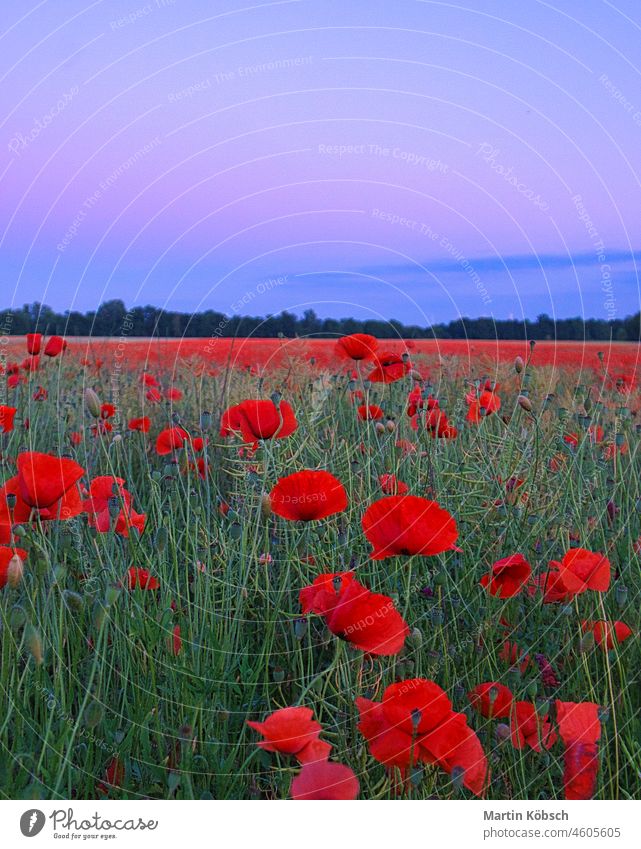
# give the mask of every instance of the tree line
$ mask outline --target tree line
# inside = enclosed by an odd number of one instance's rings
[[[267,337],[302,337],[333,338],[358,332],[367,333],[379,338],[430,339],[464,339],[614,341],[640,342],[641,338],[641,316],[639,312],[621,319],[570,318],[554,319],[543,313],[534,320],[496,319],[488,317],[462,318],[429,326],[407,325],[393,319],[388,321],[348,318],[336,319],[319,317],[311,308],[299,316],[286,311],[264,317],[230,316],[211,310],[191,314],[161,309],[153,306],[134,307],[128,310],[120,299],[103,302],[97,310],[88,312],[68,311],[60,313],[40,303],[26,304],[21,308],[4,310],[0,323],[2,335],[18,335],[33,332],[71,336],[144,337]]]

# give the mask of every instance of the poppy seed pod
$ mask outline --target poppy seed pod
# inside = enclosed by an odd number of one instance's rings
[[[532,412],[533,407],[531,402],[529,398],[522,394],[518,396],[517,400],[520,407],[527,412]]]
[[[89,387],[85,389],[84,396],[85,404],[90,414],[94,418],[99,419],[101,416],[101,402],[99,397],[95,391]]]

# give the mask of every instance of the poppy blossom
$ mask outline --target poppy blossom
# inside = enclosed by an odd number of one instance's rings
[[[611,569],[609,560],[603,554],[592,552],[582,548],[575,548],[568,551],[560,562],[552,561],[552,565],[559,570],[559,577],[569,593],[580,594],[588,590],[604,592],[609,588],[611,576]]]
[[[171,637],[167,639],[167,645],[168,649],[173,656],[177,656],[181,653],[183,644],[182,641],[180,625],[175,625],[172,630]]]
[[[357,798],[360,788],[358,780],[352,770],[345,765],[327,760],[318,760],[311,763],[305,764],[292,781],[290,793],[293,800],[353,800]]]
[[[157,454],[162,456],[167,455],[182,448],[185,442],[189,437],[188,432],[181,427],[177,426],[163,429],[159,434],[156,440],[156,450]]]
[[[409,492],[409,486],[403,482],[398,480],[394,474],[385,474],[380,476],[379,477],[379,482],[382,490],[385,495],[403,495]]]
[[[128,571],[127,576],[127,585],[130,591],[139,588],[146,590],[155,590],[160,587],[160,583],[158,579],[152,576],[147,569],[131,566]]]
[[[297,428],[298,424],[292,408],[286,401],[282,401],[277,405],[271,400],[246,400],[225,410],[221,418],[220,435],[224,437],[229,435],[240,434],[244,441],[252,443],[262,440],[277,438],[282,439],[292,434]]]
[[[466,398],[468,405],[468,411],[466,417],[466,421],[474,423],[480,423],[483,417],[499,411],[501,407],[501,399],[495,391],[484,390],[477,397],[475,393],[470,393]]]
[[[389,768],[396,766],[405,774],[411,765],[421,762],[435,764],[450,774],[459,768],[463,773],[463,784],[478,795],[486,788],[489,775],[487,760],[475,732],[468,727],[465,715],[453,712],[448,697],[435,682],[418,678],[398,682],[389,686],[384,692],[381,703],[358,697],[356,703],[359,714],[358,728],[368,742],[368,747],[372,757]]]
[[[339,356],[357,361],[362,360],[371,359],[378,347],[378,341],[375,337],[368,334],[358,333],[344,336],[337,340],[336,345],[336,351]]]
[[[67,342],[62,337],[53,335],[49,338],[46,344],[43,352],[45,356],[53,358],[62,353],[67,347]]]
[[[508,687],[497,682],[485,682],[474,687],[468,694],[468,699],[472,707],[484,717],[490,719],[509,717],[513,704],[513,695]]]
[[[399,495],[381,498],[368,507],[362,518],[362,527],[365,535],[374,548],[370,558],[378,560],[397,555],[411,556],[415,555],[426,556],[434,555],[453,548],[458,535],[456,523],[451,514],[436,502],[421,497],[409,495]]]
[[[133,418],[129,420],[128,425],[128,429],[132,431],[138,431],[144,433],[149,432],[151,426],[151,422],[149,417],[143,416],[144,417]]]
[[[0,589],[4,587],[8,582],[11,582],[11,574],[12,562],[17,555],[20,561],[24,561],[27,557],[27,552],[20,548],[15,548],[4,546],[0,546]]]
[[[518,666],[522,675],[529,665],[530,657],[528,654],[524,654],[516,643],[507,639],[503,641],[499,656],[504,662],[511,666]]]
[[[0,405],[0,432],[4,433],[8,433],[12,431],[14,427],[14,418],[18,408],[11,407],[4,405]]]
[[[117,534],[125,537],[129,537],[129,529],[134,526],[140,534],[144,530],[146,518],[145,514],[140,514],[132,509],[132,496],[124,486],[124,479],[111,476],[98,476],[91,481],[89,491],[89,497],[82,502],[82,509],[88,514],[90,527],[94,527],[100,533],[106,533],[112,530]]]
[[[480,581],[481,586],[488,589],[490,595],[503,599],[512,597],[518,594],[531,577],[532,571],[530,564],[526,561],[522,554],[518,553],[496,561],[493,565],[489,574],[483,576]]]
[[[27,350],[30,355],[37,355],[41,352],[42,337],[42,333],[30,333],[26,335],[26,340]]]
[[[323,727],[313,719],[313,711],[309,708],[300,706],[282,708],[270,714],[263,722],[247,721],[248,726],[263,736],[263,740],[259,741],[257,745],[266,751],[299,756],[302,752],[305,759],[306,748],[318,740]]]
[[[364,421],[367,420],[381,420],[384,416],[384,411],[380,406],[373,404],[371,405],[360,405],[357,409],[357,413],[360,419]]]
[[[595,622],[586,620],[581,623],[582,629],[584,633],[591,632],[594,636],[596,644],[600,646],[605,650],[612,650],[617,645],[623,642],[630,637],[633,633],[629,626],[621,621],[610,621],[600,620]]]
[[[519,750],[528,747],[537,752],[550,748],[557,739],[557,734],[553,729],[548,715],[542,716],[538,714],[534,704],[528,701],[517,701],[513,705],[510,715],[511,740],[514,747]]]
[[[409,633],[409,628],[389,597],[372,592],[355,580],[352,572],[319,575],[311,585],[302,589],[298,595],[303,614],[314,613],[324,617],[328,629],[338,637],[349,642],[355,647],[371,654],[388,656],[400,652]]]
[[[125,765],[122,760],[116,756],[111,759],[106,768],[105,773],[105,782],[99,782],[96,786],[96,791],[102,795],[107,795],[112,787],[121,787],[125,777]]]
[[[183,399],[183,394],[181,390],[177,388],[173,387],[165,391],[165,398],[170,401],[179,401]]]
[[[556,718],[560,736],[565,746],[563,779],[565,795],[567,800],[590,799],[595,795],[599,764],[598,743],[601,733],[601,726],[599,716],[599,706],[591,702],[574,703],[556,700]]]
[[[574,594],[570,592],[562,581],[558,567],[558,563],[552,561],[550,565],[553,566],[549,570],[535,577],[528,589],[529,594],[533,596],[540,590],[543,594],[543,604],[560,603],[566,603],[571,600]]]
[[[341,482],[327,471],[304,470],[279,479],[270,492],[270,501],[272,512],[288,520],[309,521],[319,519],[344,511],[347,506],[347,495]]]
[[[145,395],[147,401],[153,404],[160,403],[162,400],[162,394],[157,388],[153,387],[147,391]]]
[[[57,502],[73,487],[84,474],[85,470],[73,460],[37,452],[23,452],[17,457],[18,485],[21,498],[28,506],[39,509],[51,508]]]
[[[404,377],[412,368],[409,359],[405,358],[393,353],[386,352],[377,355],[375,367],[366,378],[373,383],[393,383]]]

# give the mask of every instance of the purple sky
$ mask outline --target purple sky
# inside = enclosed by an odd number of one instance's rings
[[[1,308],[38,300],[60,309],[90,309],[109,298],[188,311],[210,308],[257,315],[313,307],[321,316],[380,316],[420,324],[468,315],[622,317],[639,309],[637,261],[641,255],[641,10],[637,0],[454,0],[440,3],[427,0],[287,0],[273,3],[190,0],[29,0],[5,10],[0,45],[0,150]]]

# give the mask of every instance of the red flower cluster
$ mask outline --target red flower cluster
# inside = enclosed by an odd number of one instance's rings
[[[89,525],[95,528],[100,533],[106,533],[113,529],[115,533],[128,538],[130,528],[135,527],[140,534],[144,530],[146,518],[145,514],[138,514],[132,507],[132,496],[124,486],[124,479],[111,476],[100,476],[92,479],[89,490],[89,497],[82,502],[82,510],[88,514]]]
[[[359,583],[351,572],[323,574],[317,577],[311,586],[303,588],[298,595],[303,614],[313,613],[323,617],[329,630],[338,637],[347,641],[357,648],[374,655],[393,655],[400,652],[409,633],[409,628],[389,597],[374,593]]]
[[[357,698],[356,703],[360,716],[359,729],[368,742],[371,756],[388,768],[398,767],[404,776],[412,766],[421,762],[437,765],[450,775],[462,776],[462,784],[478,796],[484,792],[489,783],[489,769],[486,757],[478,737],[468,725],[464,714],[454,712],[449,699],[443,690],[433,681],[417,678],[398,682],[387,687],[380,703],[364,698]]]

